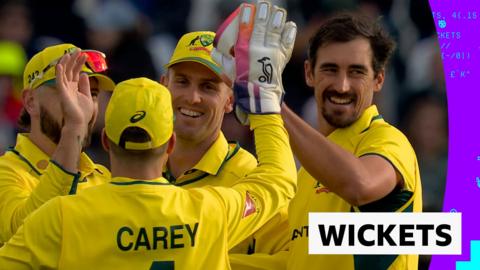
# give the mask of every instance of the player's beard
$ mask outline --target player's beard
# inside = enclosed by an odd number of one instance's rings
[[[330,110],[329,112],[324,105],[321,109],[322,116],[330,126],[337,128],[344,128],[349,126],[353,124],[359,118],[359,114],[355,111],[350,113],[344,113]],[[358,97],[352,93],[340,94],[333,90],[325,91],[322,96],[324,104],[329,97],[330,96],[347,96],[353,99],[354,106]]]
[[[44,106],[40,106],[40,125],[42,133],[47,136],[50,140],[56,144],[60,143],[61,134],[61,130],[64,124],[62,118],[62,123],[60,124]],[[87,133],[82,142],[82,150],[84,150],[90,145],[93,126],[93,124],[89,123],[88,129]]]

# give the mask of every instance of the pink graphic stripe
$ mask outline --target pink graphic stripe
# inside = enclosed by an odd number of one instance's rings
[[[240,17],[240,22],[239,33],[237,43],[235,47],[236,68],[237,74],[237,79],[239,82],[248,81],[249,69],[249,44],[251,36],[253,31],[255,11],[255,6],[251,4],[244,4],[244,8],[249,6],[251,10],[249,24],[242,23],[242,19]],[[243,14],[239,15],[243,17]]]
[[[230,23],[239,15],[241,8],[241,6],[240,6],[232,13],[229,16],[220,26],[217,30],[214,40],[213,46],[214,44],[215,48],[218,43],[218,41],[223,34],[223,33]]]

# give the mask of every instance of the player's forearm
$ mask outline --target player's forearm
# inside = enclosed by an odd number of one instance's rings
[[[60,248],[62,241],[62,234],[61,209],[57,200],[56,204],[52,203],[46,205],[26,218],[24,224],[5,244],[0,250],[0,269],[58,269],[58,263],[60,259]]]
[[[29,261],[19,261],[15,258],[10,258],[2,255],[1,252],[1,248],[0,251],[0,265],[2,268],[0,269],[16,269],[20,270],[23,269],[28,270],[32,269],[28,262]]]
[[[51,158],[53,160],[61,166],[66,170],[75,173],[78,171],[78,165],[80,154],[82,149],[82,145],[85,135],[85,127],[82,125],[77,125],[73,126],[69,125],[65,125],[62,129],[61,137],[56,149]]]
[[[358,205],[363,193],[368,192],[369,187],[368,180],[369,176],[368,172],[359,159],[349,152],[329,140],[323,135],[309,125],[287,107],[285,105],[282,109],[282,116],[284,120],[286,128],[290,136],[290,141],[293,151],[305,169],[318,181],[344,199],[354,205]]]
[[[20,188],[18,186],[18,175],[13,175],[8,171],[2,170],[3,172],[2,178],[0,182],[0,245],[8,241],[13,234],[18,228],[17,209],[23,209],[26,199],[21,197],[22,192],[25,192]],[[20,221],[23,222],[24,217],[22,217]],[[3,167],[0,169],[4,169]]]
[[[27,186],[21,186],[19,180],[20,176],[5,169],[0,188],[0,217],[1,221],[0,230],[0,242],[6,242],[18,229],[23,223],[25,218],[42,205],[53,198],[71,193],[74,193],[79,178],[79,174],[71,174],[65,171],[54,163],[50,163],[39,179],[38,185],[29,193]]]
[[[258,167],[252,171],[249,178],[256,177],[260,178],[266,185],[275,185],[283,191],[288,198],[293,197],[296,187],[296,168],[289,142],[288,135],[285,129],[280,115],[274,114],[269,115],[250,115],[251,127],[254,132],[256,150],[258,158]]]
[[[233,186],[234,192],[226,197],[227,191],[219,191],[220,196],[226,205],[227,210],[229,248],[238,244],[264,224],[283,206],[285,206],[294,195],[296,190],[296,170],[292,152],[288,140],[288,136],[284,127],[280,115],[271,114],[273,115],[249,115],[251,127],[254,131],[256,149],[259,162],[257,167],[241,179]],[[244,202],[246,194],[254,200],[253,204],[254,208],[262,210],[249,213],[254,215],[250,218],[243,218],[237,214],[245,211],[245,207],[237,205],[239,201]]]
[[[262,253],[244,254],[229,254],[230,263],[232,270],[245,269],[275,269],[277,270],[282,269],[286,269],[287,263],[289,256],[288,251],[280,251],[273,254]]]
[[[38,184],[30,191],[30,187],[25,187],[17,180],[21,177],[14,172],[3,176],[5,179],[2,188],[5,192],[2,196],[1,218],[4,223],[1,233],[1,240],[6,241],[14,234],[23,223],[25,218],[42,205],[51,199],[55,197],[75,192],[79,176],[77,168],[81,151],[81,141],[84,136],[85,131],[77,127],[65,126],[62,130],[61,139],[54,153],[51,158],[51,162],[43,173],[39,178]]]
[[[10,243],[6,243],[3,247],[0,248],[0,269],[19,269],[17,270],[26,269],[32,269],[33,265],[32,265],[32,259],[28,250],[24,245],[19,245],[15,242]]]

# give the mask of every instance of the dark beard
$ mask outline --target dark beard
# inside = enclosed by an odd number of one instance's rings
[[[60,124],[54,120],[53,116],[45,109],[42,105],[40,108],[40,125],[42,133],[48,137],[51,141],[58,145],[61,137],[61,130],[64,124],[62,118],[62,123]],[[87,135],[83,138],[82,145],[82,152],[90,145],[91,141],[93,125],[89,123]]]
[[[61,125],[57,122],[54,119],[51,114],[47,111],[45,107],[41,106],[40,107],[40,125],[42,133],[47,136],[50,140],[56,144],[58,144],[60,140],[61,136]]]
[[[341,114],[334,111],[329,113],[323,106],[322,109],[322,115],[329,125],[336,128],[343,128],[347,127],[351,125],[358,119],[358,115],[353,115],[346,117],[347,118],[341,116]],[[355,103],[356,98],[354,94],[352,93],[346,93],[340,94],[333,90],[328,90],[324,92],[322,98],[325,103],[327,99],[332,96],[345,97],[353,97]]]
[[[322,109],[322,114],[323,118],[327,121],[330,126],[337,128],[345,128],[353,124],[353,123],[359,118],[354,115],[351,117],[344,119],[342,119],[335,115],[335,113],[330,113],[332,114],[327,113],[323,107]]]

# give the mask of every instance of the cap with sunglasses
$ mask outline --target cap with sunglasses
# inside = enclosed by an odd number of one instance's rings
[[[146,78],[136,78],[121,82],[117,85],[107,106],[105,114],[105,131],[108,138],[113,142],[123,148],[129,150],[146,150],[159,147],[166,143],[172,135],[173,131],[174,120],[171,97],[170,93],[166,87],[156,82]],[[137,127],[146,131],[150,138],[150,141],[141,143],[125,141],[121,141],[122,134],[128,127]]]
[[[71,44],[61,44],[48,47],[44,49],[32,57],[28,62],[25,68],[23,76],[23,89],[34,89],[51,80],[55,79],[55,66],[64,54],[71,53],[81,49]],[[89,77],[95,77],[98,81],[100,90],[113,91],[115,84],[110,78],[105,75],[99,73],[107,70],[107,66],[105,56],[102,52],[91,50],[82,50],[81,52],[87,56],[86,64],[82,67],[82,71],[88,74]]]

